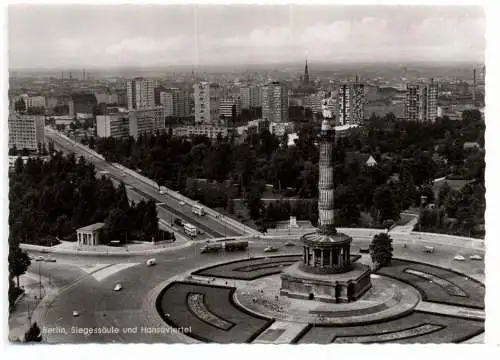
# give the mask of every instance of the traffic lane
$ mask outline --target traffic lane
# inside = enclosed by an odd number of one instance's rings
[[[179,201],[170,195],[167,194],[163,195],[159,194],[158,191],[151,186],[122,171],[117,169],[107,162],[90,155],[77,146],[67,145],[67,140],[58,138],[59,143],[66,143],[64,146],[68,151],[72,151],[79,155],[84,155],[93,162],[97,169],[101,171],[108,171],[116,180],[120,180],[137,189],[139,194],[145,197],[153,198],[155,200],[163,203],[179,216],[186,218],[192,223],[197,224],[207,232],[217,237],[228,236],[241,236],[241,232],[235,230],[227,224],[223,224],[207,216],[201,217],[195,216],[192,212],[190,206],[189,209],[179,204]]]
[[[87,276],[65,289],[59,294],[45,311],[41,325],[46,328],[59,329],[64,329],[66,332],[59,332],[51,334],[44,334],[44,340],[49,343],[79,343],[102,342],[105,340],[99,335],[90,337],[78,332],[77,328],[85,329],[94,328],[98,326],[96,319],[95,307],[98,300],[103,296],[104,290],[96,280],[89,276]],[[74,317],[73,311],[77,311],[79,315]]]
[[[53,263],[44,261],[39,262],[43,264],[41,268],[45,268],[58,264],[76,266],[89,266],[103,264],[111,264],[144,261],[152,256],[151,254],[138,255],[120,254],[113,254],[113,253],[97,255],[83,255],[71,253],[57,253],[34,250],[28,250],[29,256],[35,259],[36,257],[41,256],[44,258],[51,258],[57,260]],[[36,265],[39,261],[31,260],[34,270]]]

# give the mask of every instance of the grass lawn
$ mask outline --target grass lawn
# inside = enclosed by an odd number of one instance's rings
[[[190,327],[191,331],[188,335],[201,341],[221,343],[243,343],[250,342],[272,324],[273,320],[257,317],[237,308],[232,301],[232,295],[234,288],[195,284],[186,282],[174,282],[165,288],[157,299],[156,306],[163,319],[170,325],[174,327]],[[197,299],[202,299],[203,303],[199,306],[192,304],[200,301]],[[192,300],[187,299],[193,299],[193,293],[197,296]]]
[[[277,256],[266,258],[257,258],[245,260],[241,260],[225,263],[226,264],[212,266],[204,269],[198,270],[192,274],[196,275],[233,279],[244,280],[253,280],[262,277],[278,273],[282,271],[284,267],[291,265],[301,259],[303,255],[289,255],[287,256]]]
[[[377,273],[398,279],[411,285],[418,289],[425,301],[435,302],[452,305],[465,306],[482,309],[484,309],[484,301],[485,289],[483,285],[474,280],[456,272],[449,270],[426,264],[394,259],[391,266],[380,269]],[[430,281],[429,278],[435,278],[439,281]],[[417,276],[420,271],[425,276]],[[409,273],[407,269],[411,269]]]
[[[347,327],[311,326],[298,341],[299,344],[310,343],[326,344],[331,343],[380,343],[384,342],[407,343],[447,343],[460,342],[472,337],[484,331],[484,322],[443,315],[415,311],[404,317],[394,320],[367,325],[351,326]]]

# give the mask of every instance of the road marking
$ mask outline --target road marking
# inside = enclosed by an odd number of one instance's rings
[[[128,268],[129,268],[137,265],[141,263],[120,263],[118,264],[114,264],[110,266],[101,269],[91,274],[97,281],[101,281],[107,278],[108,277]]]

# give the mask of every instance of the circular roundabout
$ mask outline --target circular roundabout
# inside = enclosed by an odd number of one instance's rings
[[[332,303],[287,297],[281,291],[280,275],[301,260],[301,254],[245,259],[221,263],[193,271],[184,278],[169,283],[160,293],[156,300],[156,309],[164,321],[173,328],[189,328],[188,337],[203,342],[228,343],[272,343],[276,344],[329,343],[440,343],[463,342],[484,332],[484,285],[478,281],[458,272],[428,264],[393,258],[391,266],[382,268],[370,276],[371,288],[355,301],[346,303]],[[360,262],[369,262],[365,256]]]

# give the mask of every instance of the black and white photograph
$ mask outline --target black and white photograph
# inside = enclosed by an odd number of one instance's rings
[[[47,344],[433,344],[485,344],[485,287],[486,189],[486,117],[486,12],[484,6],[291,4],[143,4],[139,1],[120,4],[64,4],[10,3],[6,9],[5,149],[5,249],[5,310],[9,328],[4,340],[19,347]]]

